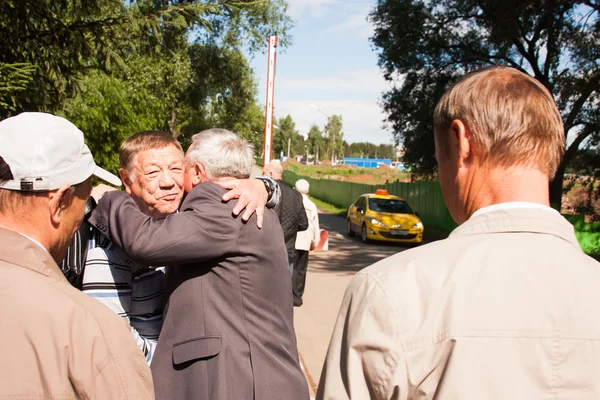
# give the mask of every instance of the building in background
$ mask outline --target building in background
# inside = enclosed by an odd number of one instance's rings
[[[391,167],[392,165],[392,159],[366,158],[353,158],[345,157],[343,163],[347,165],[351,165],[356,166],[362,168],[379,168],[384,165]]]

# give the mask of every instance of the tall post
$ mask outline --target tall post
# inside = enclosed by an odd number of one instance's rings
[[[331,165],[333,165],[335,161],[335,132],[332,132],[331,129],[332,121],[331,123],[332,118],[330,117],[328,117],[328,123],[330,136],[331,144]]]
[[[278,36],[269,36],[268,59],[267,84],[265,120],[264,156],[263,164],[266,165],[271,161],[272,133],[274,109],[274,88],[276,59],[276,49],[278,42]]]

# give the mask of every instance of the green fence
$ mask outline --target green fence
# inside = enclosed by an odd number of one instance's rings
[[[457,225],[452,219],[444,203],[439,182],[420,182],[410,183],[396,182],[383,185],[371,185],[321,179],[315,179],[298,175],[290,171],[285,171],[283,179],[292,187],[298,179],[306,179],[310,185],[310,195],[321,200],[341,208],[347,208],[361,195],[365,193],[374,193],[377,188],[386,188],[389,193],[403,198],[418,212],[425,226],[435,227],[448,232],[452,231]]]
[[[292,187],[298,179],[306,179],[310,184],[310,195],[321,200],[341,208],[347,208],[361,195],[365,193],[374,193],[377,188],[386,188],[389,193],[403,198],[418,212],[426,228],[434,227],[449,233],[457,226],[451,217],[444,203],[439,182],[422,182],[406,183],[398,182],[381,185],[370,185],[322,179],[315,179],[298,175],[290,171],[284,171],[284,181]],[[600,259],[600,223],[586,223],[583,215],[563,215],[575,226],[576,236],[583,251],[590,255]]]

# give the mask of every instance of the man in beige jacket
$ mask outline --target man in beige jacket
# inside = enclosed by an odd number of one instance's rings
[[[118,178],[96,166],[80,130],[63,118],[43,113],[24,113],[0,122],[0,312],[1,320],[0,347],[0,399],[154,399],[150,370],[130,334],[126,323],[103,305],[70,285],[57,265],[64,257],[71,238],[82,222],[85,203],[92,189],[92,174],[115,185],[121,185]]]
[[[573,227],[556,211],[549,207],[549,182],[561,160],[565,142],[561,117],[549,92],[536,80],[514,69],[503,67],[493,67],[468,74],[447,92],[437,106],[434,117],[436,153],[443,196],[452,216],[460,226],[447,239],[397,254],[359,272],[353,279],[346,292],[333,334],[320,381],[317,399],[535,399],[550,398],[573,399],[600,399],[600,264],[584,254],[578,246]]]

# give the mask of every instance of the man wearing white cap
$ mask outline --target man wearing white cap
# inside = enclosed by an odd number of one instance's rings
[[[80,130],[64,118],[42,113],[23,113],[0,122],[0,312],[2,316],[2,334],[0,344],[0,398],[57,399],[87,398],[92,399],[150,399],[154,397],[150,372],[142,355],[132,339],[126,323],[97,301],[73,288],[65,278],[57,264],[63,259],[72,236],[79,227],[83,218],[85,203],[91,192],[93,175],[115,185],[121,185],[117,177],[96,166]]]

